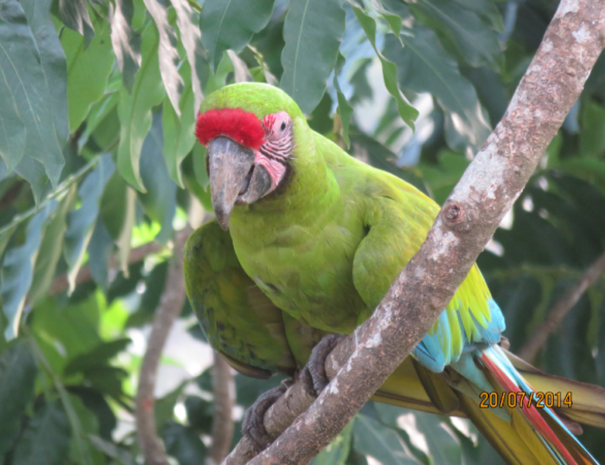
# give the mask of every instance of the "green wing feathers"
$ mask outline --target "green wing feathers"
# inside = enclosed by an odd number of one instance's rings
[[[277,371],[292,373],[297,367],[287,340],[282,313],[243,271],[235,254],[230,235],[226,232],[222,231],[216,222],[212,221],[198,229],[191,235],[186,244],[184,254],[184,267],[187,295],[211,346],[224,355],[233,367],[244,374],[255,377],[267,378]]]

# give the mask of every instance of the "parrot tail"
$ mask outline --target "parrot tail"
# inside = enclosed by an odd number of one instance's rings
[[[373,396],[372,400],[431,413],[468,417],[509,465],[539,464],[543,465],[598,464],[574,436],[583,432],[579,422],[605,429],[605,388],[546,374],[499,346],[492,346],[465,354],[460,362],[448,367],[441,373],[434,373],[410,356],[404,361]],[[536,402],[540,400],[537,393],[549,393],[537,407]],[[565,402],[565,397],[569,393],[569,402]],[[544,403],[554,406],[547,409]]]
[[[598,464],[592,456],[573,435],[568,426],[577,431],[578,425],[563,416],[559,416],[554,410],[555,406],[567,404],[570,408],[573,400],[571,391],[563,392],[544,392],[534,389],[515,367],[503,349],[495,345],[477,351],[475,357],[485,368],[493,380],[491,384],[502,388],[489,393],[483,392],[480,407],[506,407],[509,415],[515,410],[520,413],[533,429],[534,441],[536,436],[544,446],[544,450],[550,457],[550,462],[563,465],[582,464]],[[519,422],[518,415],[511,415],[511,423]],[[523,440],[527,442],[528,438],[522,436]],[[480,430],[482,422],[479,422]],[[489,438],[491,434],[485,434]],[[527,433],[532,434],[528,429]]]

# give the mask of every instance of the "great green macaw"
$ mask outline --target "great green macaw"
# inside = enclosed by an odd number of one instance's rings
[[[349,334],[373,312],[394,279],[422,244],[440,208],[435,202],[399,178],[359,162],[329,140],[310,129],[299,107],[285,92],[265,84],[245,83],[225,87],[213,93],[203,102],[196,126],[197,139],[206,146],[211,195],[216,219],[195,231],[186,243],[184,262],[187,294],[210,344],[243,374],[263,378],[278,372],[292,374],[307,362],[312,348],[326,334]],[[430,412],[469,417],[509,464],[580,464],[597,462],[569,430],[582,431],[576,421],[605,427],[605,389],[546,375],[500,348],[501,333],[505,328],[504,316],[492,297],[479,269],[475,264],[430,332],[374,396],[376,400]],[[480,408],[482,393],[526,392],[524,408]],[[532,391],[572,393],[573,408],[563,403],[557,410],[526,405]]]

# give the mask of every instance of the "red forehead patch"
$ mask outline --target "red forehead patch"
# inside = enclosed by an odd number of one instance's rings
[[[238,108],[233,109],[229,108],[223,109],[213,109],[198,115],[196,126],[196,136],[202,145],[206,145],[214,138],[220,136],[226,136],[247,147],[253,149],[259,149],[264,140],[265,132],[261,123],[254,113],[250,113]]]

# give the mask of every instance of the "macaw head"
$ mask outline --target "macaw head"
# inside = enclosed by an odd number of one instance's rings
[[[243,83],[225,87],[211,94],[203,103],[196,123],[196,135],[199,141],[207,147],[207,167],[209,176],[212,202],[218,223],[224,230],[228,229],[230,216],[235,205],[249,205],[265,197],[287,181],[292,168],[295,139],[295,124],[307,125],[300,110],[294,101],[280,89],[265,84],[253,83]]]

